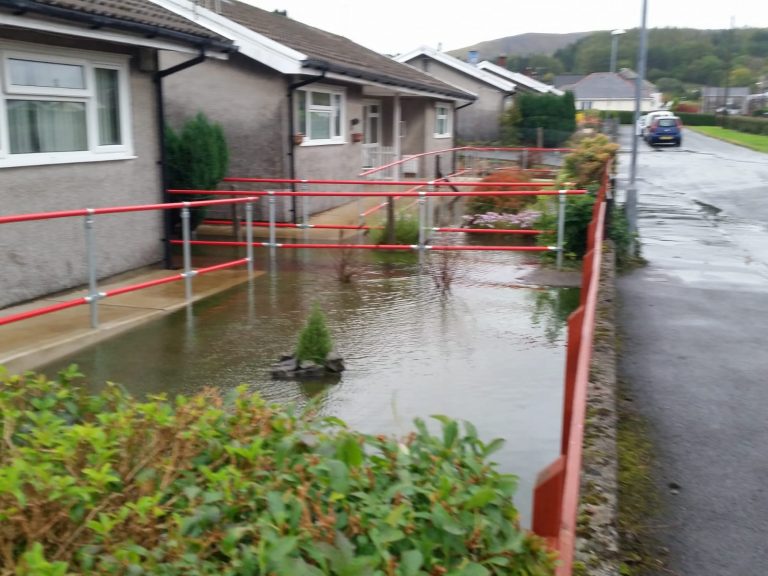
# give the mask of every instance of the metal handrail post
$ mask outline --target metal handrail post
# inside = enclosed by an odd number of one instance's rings
[[[556,266],[559,271],[561,269],[563,262],[564,236],[565,230],[565,224],[566,190],[559,190],[558,222],[557,237],[557,251]]]
[[[185,202],[181,211],[182,234],[183,246],[183,263],[184,271],[183,275],[185,280],[185,297],[188,303],[193,298],[192,284],[192,278],[194,274],[191,265],[191,236],[190,213],[189,202]]]
[[[84,223],[87,273],[88,277],[89,293],[87,299],[89,303],[91,328],[99,328],[98,300],[101,298],[98,289],[97,282],[94,240],[94,210],[89,208]]]
[[[309,202],[309,196],[302,196],[302,216],[303,236],[305,243],[308,239],[309,219],[309,210],[308,206]],[[299,190],[303,192],[307,192],[309,186],[306,180],[303,180],[299,186]]]
[[[270,253],[274,255],[276,244],[276,199],[274,195],[274,191],[269,191],[269,197],[268,201],[269,211],[269,239]]]
[[[252,277],[254,272],[254,258],[253,235],[253,199],[249,197],[249,202],[246,203],[245,208],[246,241],[246,256],[248,260],[247,265],[247,273],[249,277]]]
[[[424,250],[425,243],[426,215],[426,191],[421,190],[417,193],[419,194],[418,203],[418,224],[419,228],[418,243],[419,250]]]
[[[427,191],[428,192],[426,205],[427,215],[427,232],[428,230],[427,240],[431,239],[434,225],[434,199],[431,195],[435,190],[434,181],[430,181],[428,184]]]

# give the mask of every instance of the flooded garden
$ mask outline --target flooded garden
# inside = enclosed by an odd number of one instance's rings
[[[405,435],[411,430],[413,418],[441,414],[473,422],[484,439],[505,438],[505,447],[494,455],[502,471],[516,474],[521,479],[516,499],[524,524],[529,524],[531,493],[536,474],[559,453],[565,347],[565,318],[578,304],[578,289],[533,287],[523,284],[524,276],[539,266],[537,257],[515,252],[479,252],[404,254],[310,250],[277,251],[272,259],[267,249],[258,251],[256,268],[267,271],[249,282],[79,352],[40,371],[51,374],[75,362],[95,389],[107,381],[119,383],[135,395],[191,393],[211,386],[225,391],[244,384],[271,402],[315,403],[321,414],[337,416],[361,432]],[[344,357],[347,369],[339,376],[319,381],[273,379],[269,368],[282,354],[293,352],[298,334],[315,302],[324,312],[338,352]],[[339,280],[339,269],[352,270],[350,283]],[[463,242],[461,235],[454,235],[453,242]]]

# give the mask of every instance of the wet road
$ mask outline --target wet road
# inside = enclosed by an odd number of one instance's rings
[[[628,383],[636,408],[648,419],[658,454],[656,477],[663,496],[664,511],[656,523],[658,537],[668,548],[671,573],[689,576],[759,576],[768,572],[768,322],[768,156],[687,131],[681,149],[653,150],[641,142],[638,160],[639,229],[643,254],[649,265],[619,280],[621,307],[619,319],[623,339],[620,374]],[[629,153],[622,154],[618,186],[624,189],[630,162]],[[622,150],[629,150],[630,135],[623,135]]]

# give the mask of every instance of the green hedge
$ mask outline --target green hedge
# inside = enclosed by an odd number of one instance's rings
[[[675,114],[680,118],[684,125],[693,126],[713,126],[717,125],[717,120],[715,115],[709,114],[679,113]]]
[[[677,113],[676,114],[682,121],[684,125],[696,126],[699,125],[707,126],[708,125],[712,126],[717,125],[716,118],[714,115],[707,114]],[[610,112],[603,112],[603,115],[610,117],[617,117],[621,125],[633,125],[634,121],[634,111],[612,111]]]
[[[718,117],[718,125],[730,129],[746,133],[761,135],[768,135],[768,118],[759,118],[743,116]]]
[[[197,576],[348,576],[505,575],[552,576],[555,563],[543,540],[521,529],[511,497],[516,485],[515,477],[499,473],[488,457],[501,446],[502,441],[482,442],[473,426],[437,416],[442,431],[436,436],[417,420],[414,433],[402,440],[353,432],[338,420],[271,405],[241,389],[225,400],[212,392],[191,397],[134,399],[112,384],[96,395],[87,393],[72,383],[80,376],[74,368],[55,381],[33,374],[10,377],[0,366],[0,560],[3,574],[22,576],[108,575]]]

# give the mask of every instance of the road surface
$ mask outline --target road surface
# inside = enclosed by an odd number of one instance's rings
[[[643,254],[649,265],[619,279],[620,310],[618,327],[623,335],[620,375],[628,382],[637,410],[648,420],[657,452],[656,480],[663,495],[663,510],[656,533],[668,549],[671,573],[688,576],[757,576],[768,574],[768,297],[768,156],[687,131],[681,148],[654,150],[640,141],[638,161],[638,223]],[[622,152],[618,187],[625,189],[630,160],[629,153]],[[629,150],[631,136],[627,132],[621,142],[623,151]]]

